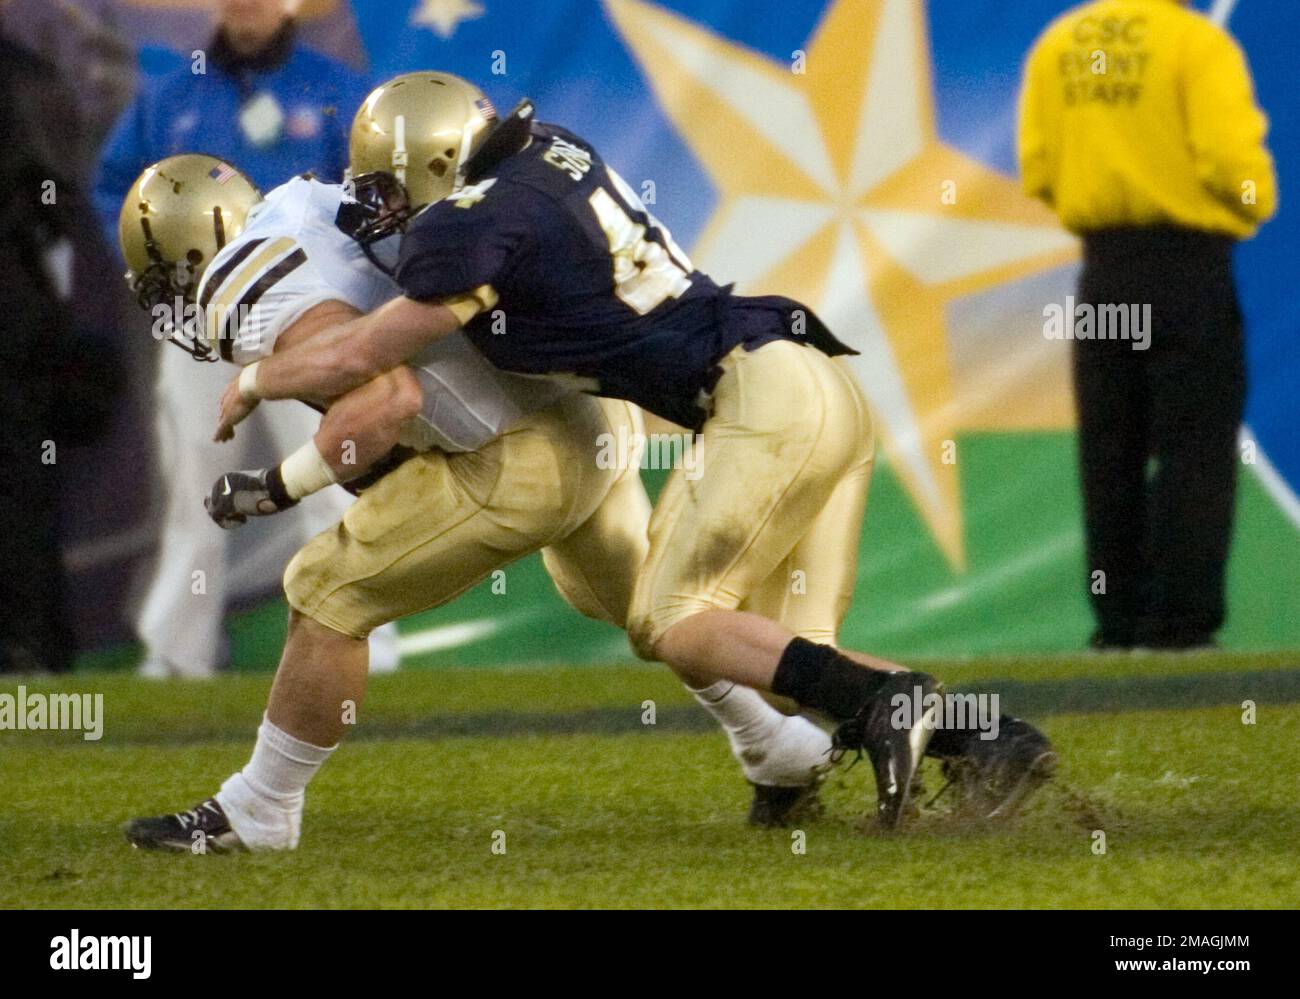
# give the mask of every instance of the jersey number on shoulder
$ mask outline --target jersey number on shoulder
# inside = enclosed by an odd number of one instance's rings
[[[691,262],[673,240],[670,234],[646,208],[632,188],[612,169],[606,168],[610,182],[618,195],[618,199],[602,186],[590,194],[589,203],[607,240],[613,261],[615,294],[638,314],[645,315],[669,298],[677,298],[690,287]],[[644,219],[644,223],[634,220],[634,214]]]

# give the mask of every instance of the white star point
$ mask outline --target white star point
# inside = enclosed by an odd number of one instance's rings
[[[482,5],[474,0],[420,0],[419,7],[413,12],[410,22],[413,26],[427,27],[443,39],[451,39],[462,21],[481,17],[485,11]]]

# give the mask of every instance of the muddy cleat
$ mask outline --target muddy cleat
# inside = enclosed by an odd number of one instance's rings
[[[913,781],[933,732],[941,706],[940,697],[943,685],[929,675],[919,672],[899,671],[889,675],[875,696],[861,708],[856,716],[841,724],[833,734],[833,759],[838,760],[848,750],[857,750],[859,757],[865,751],[873,764],[877,790],[877,816],[883,829],[892,830],[898,826],[907,809],[911,796]],[[901,698],[916,708],[917,717],[907,717],[908,725],[895,725],[896,703]]]
[[[821,813],[818,788],[834,765],[830,761],[831,739],[822,728],[805,718],[796,715],[782,717],[779,725],[760,740],[737,745],[733,741],[733,750],[754,790],[748,821],[753,826],[766,828],[786,826],[796,821],[816,819]]]
[[[242,849],[243,845],[231,826],[219,803],[211,797],[190,811],[155,817],[133,819],[125,828],[126,839],[136,848],[176,852],[209,853],[223,853]]]
[[[944,776],[958,791],[957,810],[982,818],[997,819],[1012,816],[1029,796],[1054,774],[1058,758],[1052,745],[1045,735],[1023,720],[1004,716],[1000,723],[998,736],[995,740],[969,739],[962,755],[945,759],[942,766]]]
[[[760,828],[775,828],[786,827],[796,822],[819,818],[823,810],[819,795],[821,776],[813,782],[803,786],[787,787],[753,784],[754,792],[748,816],[748,824]]]

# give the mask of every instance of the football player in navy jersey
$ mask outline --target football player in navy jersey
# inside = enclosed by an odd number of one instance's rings
[[[705,466],[697,477],[674,470],[651,519],[649,556],[635,586],[627,630],[640,657],[665,661],[694,689],[741,684],[770,692],[835,720],[836,750],[866,752],[874,764],[880,824],[893,828],[904,814],[923,753],[950,760],[989,814],[1007,811],[1050,773],[1056,758],[1046,738],[1020,719],[1003,719],[995,740],[970,729],[941,728],[942,686],[932,677],[832,644],[853,590],[860,527],[875,447],[863,392],[836,356],[851,353],[806,306],[785,297],[738,297],[696,269],[622,178],[583,139],[557,126],[537,123],[527,100],[500,122],[479,89],[447,74],[410,74],[383,85],[368,98],[354,124],[351,168],[359,199],[428,174],[449,180],[450,193],[413,216],[380,197],[373,204],[375,228],[405,227],[396,277],[405,294],[368,315],[320,334],[310,351],[287,350],[265,359],[226,389],[218,433],[227,432],[263,399],[341,394],[392,368],[458,329],[503,370],[562,380],[595,394],[624,399],[697,432]],[[807,582],[806,600],[835,620],[811,638],[782,622],[771,608],[787,596],[796,570]]]
[[[587,616],[623,628],[647,545],[651,507],[635,463],[592,462],[593,441],[641,434],[641,411],[621,400],[592,397],[495,368],[461,336],[437,342],[412,361],[335,400],[311,400],[325,410],[316,434],[274,466],[221,474],[203,505],[223,529],[280,512],[338,481],[360,496],[344,518],[305,544],[285,569],[284,592],[291,609],[284,650],[251,756],[212,796],[191,809],[133,819],[124,831],[135,847],[189,853],[199,841],[211,852],[289,850],[299,844],[308,785],[351,727],[341,703],[361,704],[367,685],[368,633],[385,623],[448,602],[496,570],[537,551],[564,601]],[[157,329],[198,360],[217,356],[241,367],[378,306],[400,293],[382,268],[396,263],[396,240],[358,246],[349,225],[362,223],[341,185],[297,177],[263,196],[237,169],[213,156],[184,153],[144,170],[123,202],[119,232],[130,285],[142,305],[168,304]],[[785,824],[816,809],[817,785],[829,767],[830,735],[807,718],[785,716],[750,688],[734,686],[698,700],[721,724],[754,794],[749,821],[762,826]],[[165,325],[188,302],[181,323]]]

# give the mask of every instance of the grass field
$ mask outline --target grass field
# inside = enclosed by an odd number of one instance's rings
[[[802,827],[804,853],[790,830],[758,832],[743,823],[749,796],[719,734],[665,670],[651,667],[506,671],[413,669],[375,681],[358,727],[309,790],[302,845],[293,855],[175,856],[134,852],[119,831],[130,816],[191,806],[245,762],[269,684],[269,675],[238,675],[198,684],[152,684],[119,674],[78,674],[58,684],[28,680],[28,692],[62,690],[104,693],[103,740],[87,743],[75,732],[0,732],[0,907],[697,907],[1296,907],[1300,902],[1300,810],[1295,747],[1300,740],[1300,666],[1295,655],[1222,655],[928,662],[925,667],[968,689],[1002,689],[1004,707],[1038,720],[1062,751],[1061,775],[1014,824],[994,829],[960,826],[934,813],[892,838],[860,833],[857,823],[873,798],[868,767],[836,772],[825,787],[826,815]],[[1256,724],[1242,724],[1242,701],[1258,703]],[[656,725],[641,724],[644,701],[655,701]],[[1097,830],[1105,833],[1105,854],[1094,853]],[[504,832],[505,853],[491,850],[497,832]]]

